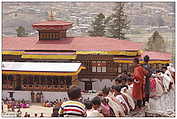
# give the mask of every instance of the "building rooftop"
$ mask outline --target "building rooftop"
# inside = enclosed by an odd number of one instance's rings
[[[170,60],[172,56],[170,53],[159,52],[151,51],[144,51],[142,55],[142,59],[145,55],[148,55],[150,58],[150,60]]]
[[[46,21],[41,21],[37,23],[35,23],[31,26],[35,29],[46,29],[50,30],[50,29],[54,28],[57,29],[55,28],[63,29],[63,26],[65,30],[66,29],[71,28],[73,23],[69,22],[67,22],[60,20],[48,20]]]
[[[2,49],[5,50],[65,50],[84,51],[136,51],[142,49],[144,44],[142,43],[137,43],[132,41],[126,40],[120,40],[112,38],[100,37],[68,37],[64,39],[60,40],[39,40],[38,37],[5,37],[4,39],[3,37],[3,42]]]

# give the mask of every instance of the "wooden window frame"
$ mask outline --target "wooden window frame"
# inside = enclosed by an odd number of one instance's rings
[[[107,72],[107,62],[105,61],[95,61],[95,60],[91,62],[92,66],[91,71],[93,72],[93,67],[96,67],[96,71],[94,71],[95,74],[96,72],[99,73],[106,73]],[[103,72],[103,68],[105,68],[106,70],[106,71],[104,70]],[[98,66],[98,62],[99,63],[101,66]],[[96,65],[97,66],[94,66],[94,62]],[[100,68],[99,72],[98,69],[98,68]],[[104,62],[104,63],[103,64],[103,62]],[[104,65],[105,63],[105,66]],[[102,66],[102,65],[103,65],[104,66]]]

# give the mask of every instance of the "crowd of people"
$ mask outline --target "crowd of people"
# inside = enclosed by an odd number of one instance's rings
[[[144,109],[147,104],[148,106],[149,100],[150,98],[159,97],[171,90],[174,89],[175,83],[175,71],[172,65],[173,64],[168,65],[164,65],[161,70],[156,70],[152,69],[148,63],[149,59],[149,56],[145,56],[144,59],[144,63],[142,64],[139,63],[139,59],[135,58],[133,61],[134,66],[134,70],[133,74],[131,74],[124,72],[115,79],[115,84],[110,87],[106,87],[97,93],[97,96],[90,100],[81,100],[81,89],[78,87],[73,85],[69,88],[67,93],[69,98],[69,100],[65,102],[62,103],[59,109],[54,109],[53,112],[52,116],[59,117],[75,117],[79,116],[84,117],[122,117],[130,113],[130,111],[140,111]]]
[[[50,117],[123,117],[128,114],[132,111],[139,111],[143,110],[148,103],[150,98],[157,98],[161,96],[171,90],[175,89],[175,70],[172,64],[164,65],[160,70],[156,70],[151,68],[148,62],[149,60],[149,56],[144,56],[144,63],[140,65],[138,57],[133,60],[134,70],[132,74],[125,71],[120,75],[115,78],[115,83],[110,87],[106,87],[99,91],[96,96],[91,99],[90,98],[84,99],[82,96],[81,89],[77,86],[73,85],[68,88],[67,94],[69,99],[66,98],[53,101],[45,101],[43,104],[44,107],[53,107],[53,112]],[[26,111],[24,117],[31,117]],[[20,116],[21,112],[20,109],[17,111]],[[41,113],[40,117],[44,117],[44,113]],[[30,95],[34,95],[33,91]],[[18,104],[24,103],[24,101],[20,101],[22,102]],[[37,117],[36,113],[33,117]]]
[[[44,117],[44,114],[42,113],[40,113],[40,116],[37,115],[39,114],[35,113],[34,116],[31,115],[26,112],[25,113],[24,117],[32,117],[30,116],[34,117]],[[18,116],[16,117],[20,117],[22,116]]]
[[[40,92],[35,93],[33,90],[31,93],[31,97],[32,103],[37,102],[38,103],[43,102],[43,95],[42,91]]]
[[[68,99],[64,97],[62,101],[62,99],[57,100],[59,99],[57,99],[53,101],[48,101],[50,100],[45,101],[42,105],[45,107],[60,107],[62,103],[68,100]]]
[[[13,98],[10,99],[6,98],[7,99],[2,99],[3,103],[7,105],[8,112],[9,111],[13,111],[14,113],[15,109],[24,108],[29,108],[30,107],[30,103],[25,101],[24,99],[20,100],[16,100]]]

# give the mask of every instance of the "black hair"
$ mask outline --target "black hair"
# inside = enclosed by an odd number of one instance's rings
[[[126,69],[125,71],[122,72],[126,74],[127,74],[127,73]]]
[[[93,105],[101,105],[101,99],[97,96],[93,98],[91,102],[92,102]]]
[[[81,89],[78,87],[74,85],[73,85],[71,86],[70,86],[67,92],[68,96],[70,100],[75,99],[77,99],[81,97]]]
[[[133,62],[137,63],[138,65],[139,63],[139,59],[138,58],[134,58]]]
[[[103,94],[104,94],[108,95],[110,90],[111,89],[106,87],[102,89]]]
[[[166,69],[167,71],[167,67],[165,66],[163,66],[162,69]]]
[[[92,109],[92,105],[93,105],[91,101],[85,101],[84,104],[87,110],[88,109]]]
[[[116,86],[115,89],[117,92],[121,92],[121,90],[122,86]]]
[[[53,112],[58,111],[59,111],[59,108],[55,107],[53,108]]]
[[[169,65],[169,63],[165,64],[166,67],[170,66]]]
[[[126,87],[128,90],[128,86],[126,85],[122,85],[121,88],[122,88]]]
[[[122,76],[118,77],[114,80],[117,81],[120,83],[122,82],[123,78]]]
[[[147,54],[145,57],[144,55],[144,61],[147,62],[148,62],[150,58]]]
[[[160,70],[156,70],[156,74],[157,73],[163,72]]]
[[[104,102],[108,104],[109,100],[105,98],[104,97],[101,101],[101,102],[105,103]]]
[[[129,81],[133,81],[134,80],[130,77],[126,79]]]
[[[112,85],[111,89],[115,89],[116,86],[114,85]]]

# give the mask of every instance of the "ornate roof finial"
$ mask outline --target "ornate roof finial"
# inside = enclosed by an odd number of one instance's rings
[[[55,19],[56,11],[55,13],[54,8],[51,8],[48,12],[48,20],[55,20]]]

